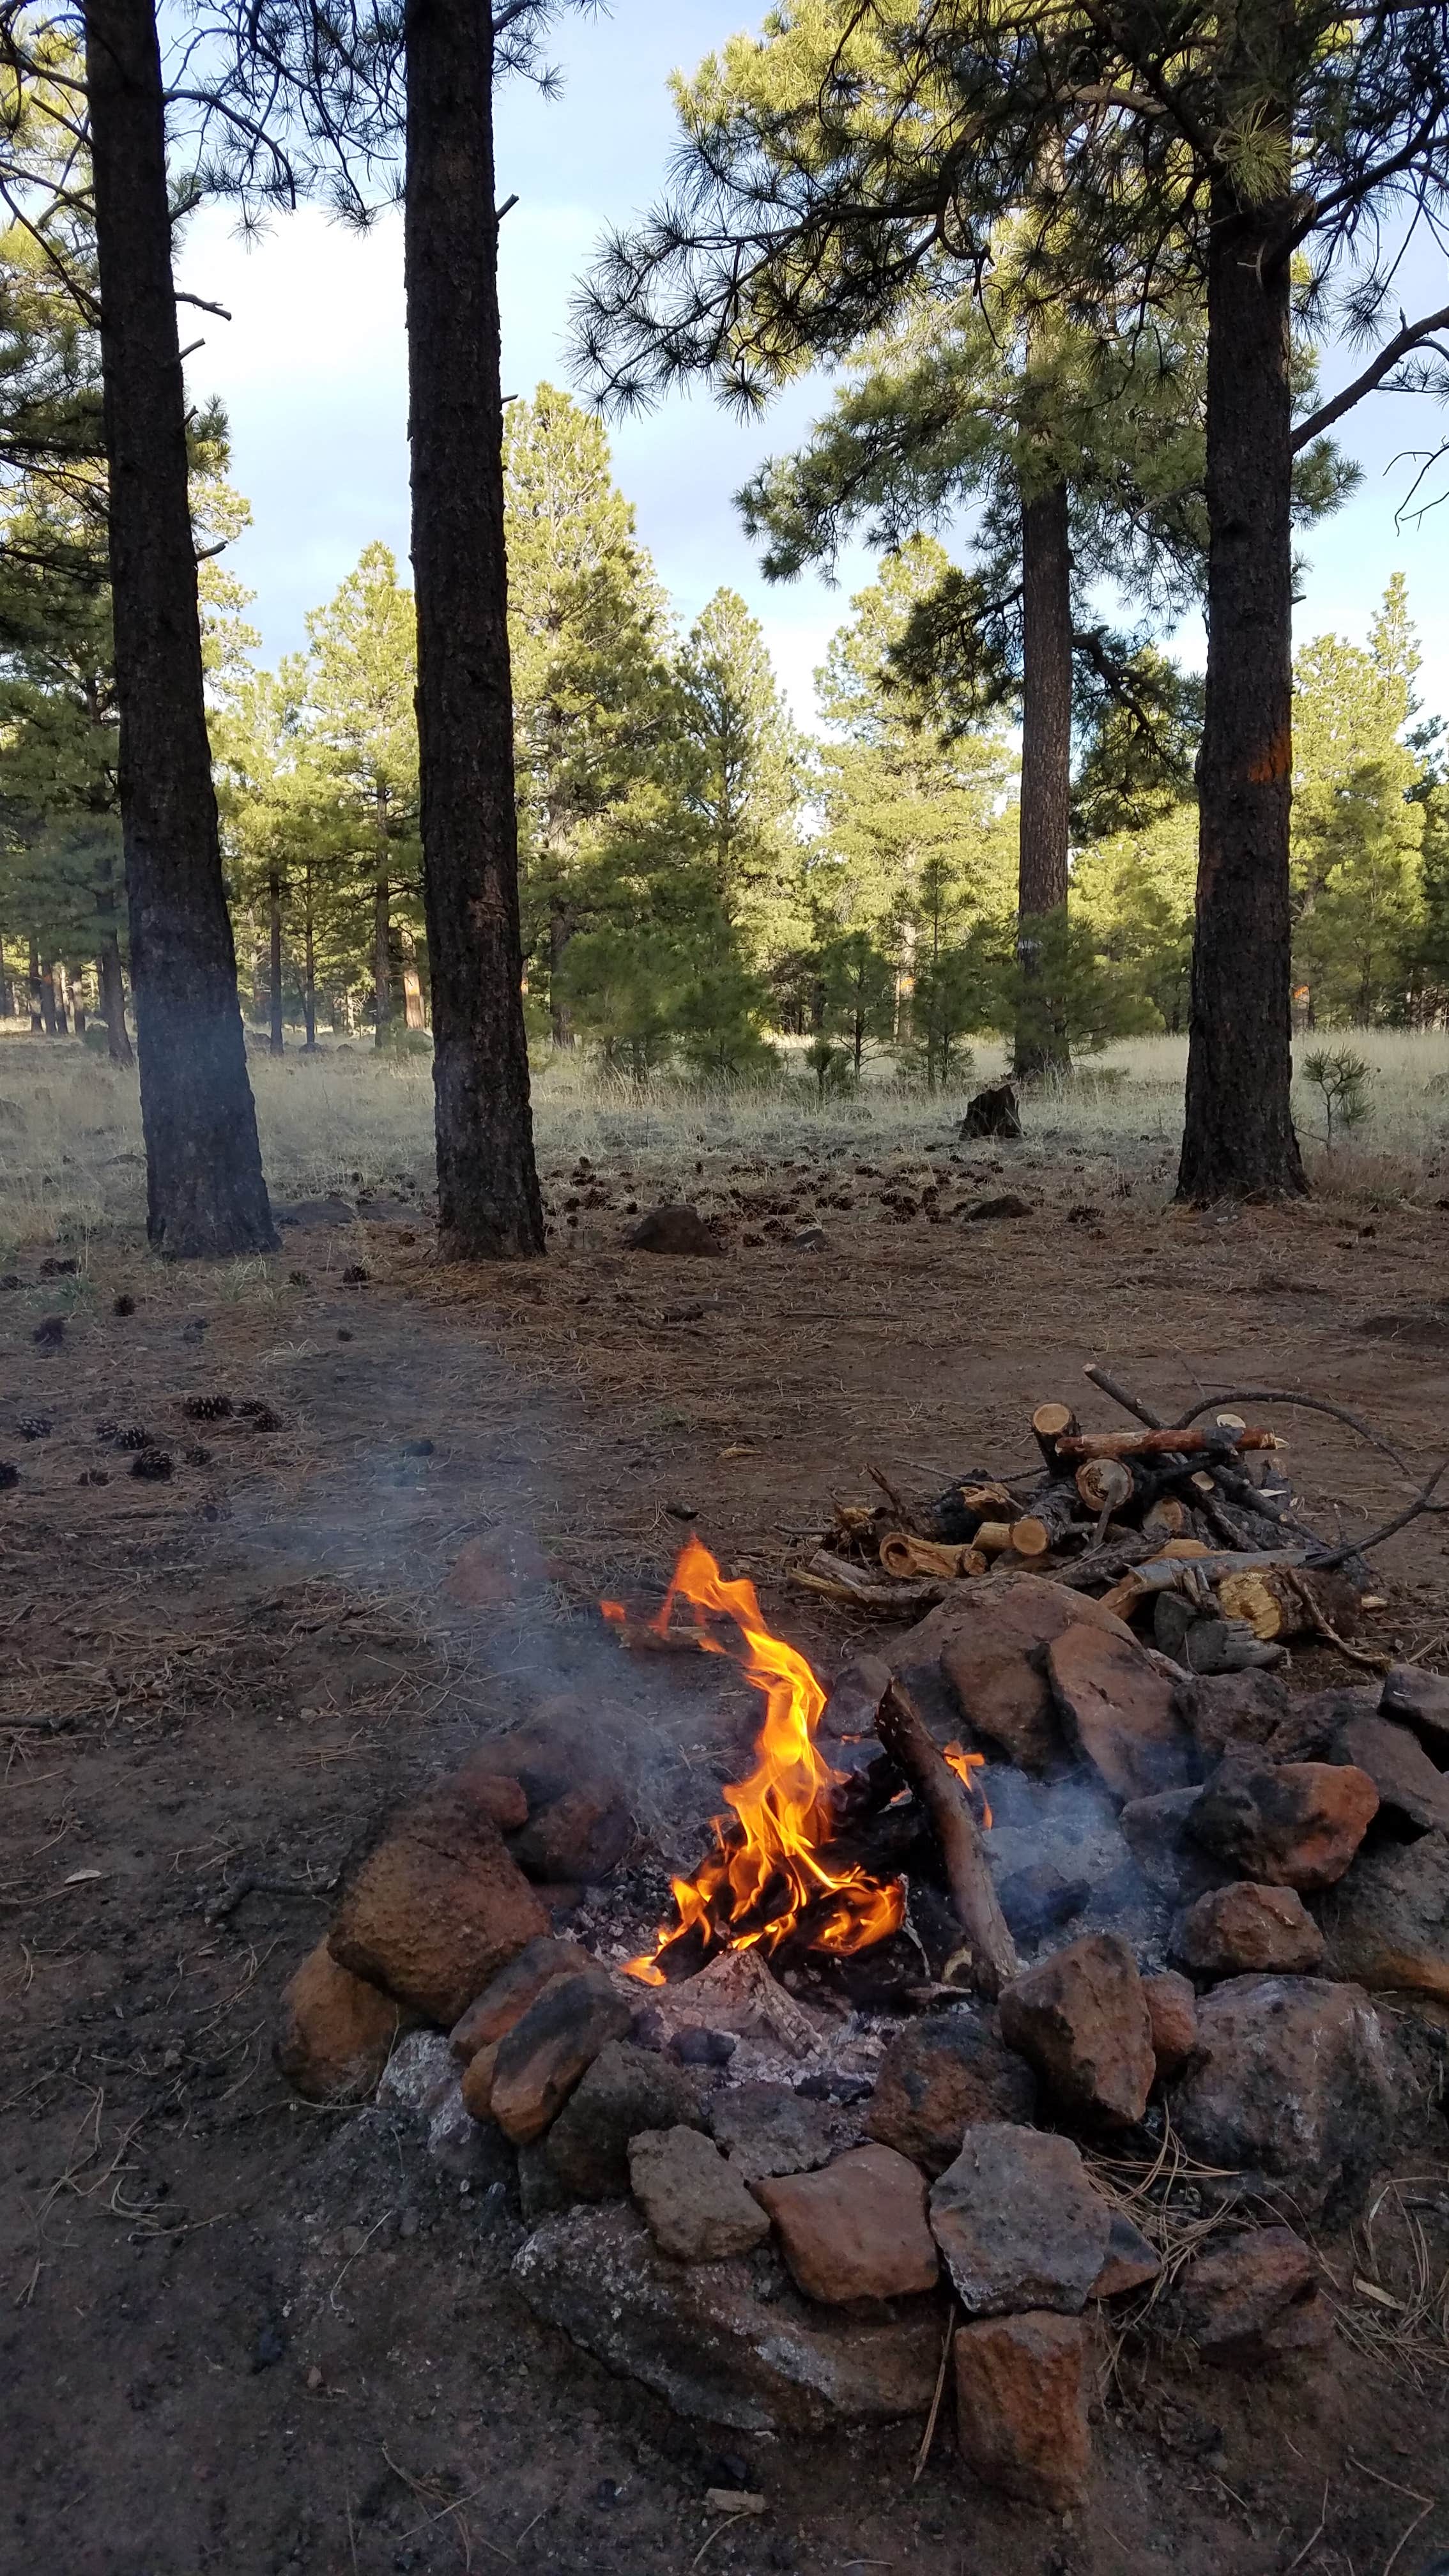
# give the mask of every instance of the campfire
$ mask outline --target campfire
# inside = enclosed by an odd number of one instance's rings
[[[293,1978],[279,2058],[300,2091],[327,2102],[372,2092],[424,2115],[430,2151],[466,2192],[508,2152],[526,2230],[513,2277],[534,2312],[686,2413],[753,2431],[914,2414],[935,2429],[951,2353],[960,2448],[978,2476],[1057,2510],[1084,2499],[1091,2470],[1092,2303],[1114,2311],[1114,2329],[1246,2368],[1320,2347],[1332,2324],[1315,2255],[1291,2224],[1360,2192],[1417,2098],[1375,1989],[1449,1997],[1449,1682],[1391,1659],[1364,1624],[1379,1605],[1366,1549],[1322,1540],[1299,1514],[1277,1430],[1221,1403],[1167,1426],[1097,1371],[1140,1428],[1094,1432],[1056,1403],[1031,1418],[1039,1466],[965,1472],[935,1501],[913,1501],[877,1473],[878,1505],[843,1504],[796,1579],[875,1618],[877,1642],[824,1680],[694,1537],[653,1613],[601,1605],[622,1649],[729,1656],[765,1704],[752,1765],[726,1787],[703,1861],[676,1875],[662,1925],[659,1855],[633,1845],[628,1790],[590,1776],[588,1712],[566,1742],[504,1735],[400,1817],[348,1878],[329,1936]],[[1291,1654],[1306,1643],[1345,1658],[1350,1680],[1289,1692]],[[1435,1504],[1433,1478],[1393,1527]],[[1254,1407],[1315,1401],[1254,1393]]]

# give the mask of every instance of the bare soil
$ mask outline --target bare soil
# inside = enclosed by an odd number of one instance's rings
[[[932,1222],[881,1203],[890,1176],[793,1166],[751,1173],[731,1248],[717,1261],[657,1260],[623,1250],[625,1184],[594,1173],[546,1268],[465,1274],[436,1266],[425,1217],[293,1233],[274,1264],[163,1273],[131,1242],[93,1245],[79,1278],[41,1279],[34,1251],[0,1302],[0,1451],[22,1475],[0,1498],[0,2129],[1,2568],[101,2576],[480,2570],[925,2570],[925,2576],[1420,2572],[1449,2541],[1445,2369],[1384,2333],[1366,2350],[1350,2244],[1326,2242],[1346,2325],[1327,2363],[1258,2385],[1169,2356],[1125,2369],[1104,2407],[1093,2509],[1065,2526],[982,2492],[959,2465],[947,2414],[918,2483],[919,2424],[789,2444],[691,2426],[534,2324],[506,2278],[522,2229],[507,2190],[461,2195],[409,2138],[295,2104],[270,2063],[277,1992],[326,1921],[326,1885],[378,1812],[476,1741],[553,1700],[614,1747],[645,1838],[686,1859],[752,1733],[746,1694],[717,1661],[629,1660],[593,1615],[601,1591],[656,1593],[686,1527],[759,1584],[768,1614],[828,1672],[867,1631],[787,1583],[791,1555],[874,1463],[925,1492],[972,1467],[1023,1462],[1026,1413],[1096,1359],[1172,1410],[1217,1386],[1312,1389],[1368,1416],[1425,1471],[1449,1443],[1445,1215],[1388,1208],[1365,1228],[1321,1206],[1207,1219],[1133,1202],[1074,1218],[1072,1169],[1051,1176],[1022,1220]],[[1343,1427],[1263,1406],[1290,1433],[1305,1510],[1354,1537],[1402,1507],[1406,1480]],[[1449,1521],[1425,1519],[1381,1552],[1390,1601],[1372,1640],[1449,1667]],[[137,1479],[95,1424],[144,1426],[176,1462],[169,1482]],[[185,1419],[185,1397],[265,1400],[282,1427]],[[766,2495],[765,2516],[719,2522],[704,2490],[737,2483]],[[824,1251],[742,1236],[820,1214]],[[1348,1675],[1327,1648],[1300,1659],[1306,1684]],[[1449,2188],[1449,2139],[1422,2171],[1430,2197]],[[1008,1185],[978,1156],[957,1197]],[[1429,2217],[1426,2256],[1449,2263],[1443,2223]],[[49,1313],[66,1318],[58,1349],[32,1340]]]

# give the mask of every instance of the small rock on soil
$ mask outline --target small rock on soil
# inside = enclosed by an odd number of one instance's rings
[[[604,2044],[627,2035],[632,2019],[632,2007],[598,1970],[552,1980],[498,2044],[489,2105],[490,2116],[516,2145],[542,2135]]]
[[[846,2153],[824,2169],[761,2180],[752,2189],[777,2228],[786,2264],[798,2287],[812,2299],[829,2304],[897,2298],[934,2290],[939,2274],[938,2256],[926,2213],[926,2183],[914,2164],[888,2147],[872,2143]]]
[[[1360,1855],[1351,1873],[1326,1897],[1320,1911],[1327,1943],[1326,1962],[1329,1973],[1377,1991],[1400,1989],[1428,1994],[1449,2005],[1449,1835],[1435,1831],[1406,1844],[1386,1842]]]
[[[466,2065],[480,2049],[504,2037],[549,1983],[559,1976],[586,1973],[597,1964],[588,1953],[572,1942],[546,1935],[529,1942],[488,1984],[457,2022],[450,2036],[453,2056]]]
[[[1322,1963],[1325,1938],[1294,1889],[1242,1881],[1202,1896],[1182,1917],[1174,1945],[1184,1965],[1202,1977],[1220,1978],[1255,1972],[1306,1973]]]
[[[1080,2319],[1038,2311],[969,2324],[957,2332],[953,2345],[957,2430],[962,2456],[984,2483],[1039,2509],[1063,2514],[1084,2503],[1091,2476],[1088,2337]]]
[[[786,2086],[753,2080],[719,2090],[705,2105],[712,2133],[741,2179],[748,2182],[820,2168],[860,2138],[860,2112],[840,2103],[804,2097]]]
[[[626,1247],[656,1254],[718,1258],[724,1249],[712,1225],[694,1209],[685,1205],[662,1204],[647,1213],[624,1237]]]
[[[1031,2124],[1037,2109],[1037,2080],[1030,2065],[995,2034],[983,2014],[967,2007],[924,2018],[908,2026],[892,2040],[881,2063],[865,2123],[868,2136],[912,2159],[932,2176],[942,2173],[960,2151],[968,2127],[982,2122]]]
[[[968,2130],[960,2155],[930,2189],[931,2226],[966,2315],[973,2318],[1037,2308],[1075,2314],[1084,2307],[1108,2257],[1111,2227],[1111,2209],[1091,2183],[1077,2147],[1061,2136],[1006,2124],[990,2124]]]
[[[1308,1977],[1261,1976],[1232,1979],[1199,2001],[1199,2057],[1172,2095],[1172,2118],[1187,2151],[1202,2162],[1291,2187],[1307,2207],[1361,2181],[1383,2153],[1395,2119],[1407,2106],[1408,2076],[1401,2054],[1362,1988]]]
[[[573,2199],[587,2201],[623,2196],[630,2190],[628,2151],[631,2141],[642,2132],[704,2126],[697,2084],[679,2065],[620,2040],[609,2042],[592,2062],[547,2134],[545,2145],[549,2162]]]
[[[1192,2339],[1208,2361],[1242,2369],[1259,2368],[1307,2351],[1322,2350],[1332,2338],[1332,2318],[1320,2286],[1317,2264],[1308,2246],[1290,2229],[1280,2226],[1243,2231],[1215,2241],[1182,2274],[1164,2311],[1164,2322]]]
[[[1449,1830],[1449,1779],[1438,1770],[1415,1733],[1409,1727],[1381,1715],[1352,1716],[1335,1734],[1329,1756],[1333,1763],[1357,1768],[1370,1779],[1378,1794],[1381,1810],[1419,1831]]]
[[[1126,1943],[1112,1933],[1088,1935],[1040,1963],[1004,1989],[998,2003],[1004,2040],[1033,2064],[1052,2102],[1064,2113],[1108,2125],[1132,2125],[1142,2117],[1156,2072],[1151,2019],[1138,1970]]]
[[[891,1659],[899,1672],[934,1655],[970,1728],[1024,1770],[1041,1771],[1062,1760],[1065,1746],[1045,1672],[1045,1650],[1067,1631],[1081,1627],[1115,1637],[1132,1647],[1131,1631],[1093,1600],[1045,1578],[1009,1574],[985,1577],[962,1589],[963,1600],[944,1604],[906,1634]]]
[[[385,2069],[393,2043],[410,2018],[395,1999],[337,1964],[323,1941],[300,1963],[281,1998],[282,2022],[275,2055],[282,2075],[306,2099],[319,2102],[360,2101],[373,2091]]]
[[[1190,1819],[1190,1832],[1205,1849],[1244,1878],[1311,1891],[1330,1887],[1346,1873],[1379,1806],[1378,1793],[1365,1773],[1351,1767],[1315,1762],[1272,1765],[1232,1757],[1223,1763],[1201,1792]]]
[[[404,1815],[364,1862],[342,1898],[327,1944],[337,1963],[374,1982],[444,2029],[452,2027],[497,1971],[528,1942],[550,1930],[547,1913],[503,1845],[497,1826],[479,1803],[457,1793],[428,1800]]]
[[[681,2126],[638,2134],[629,2144],[628,2159],[631,2187],[656,2245],[662,2253],[679,2263],[708,2263],[747,2253],[769,2234],[769,2216],[747,2189],[741,2176],[697,2128]]]
[[[1115,1795],[1124,1802],[1183,1787],[1198,1775],[1197,1749],[1175,1711],[1176,1685],[1151,1665],[1138,1645],[1079,1626],[1066,1629],[1049,1647],[1048,1668],[1053,1694],[1069,1737]]]
[[[1173,1970],[1143,1979],[1143,1995],[1148,2008],[1153,2049],[1158,2077],[1165,2080],[1177,2074],[1190,2060],[1197,2046],[1197,2012],[1195,1991],[1189,1979]]]

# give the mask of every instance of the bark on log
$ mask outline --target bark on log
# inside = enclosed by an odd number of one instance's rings
[[[1224,1578],[1217,1589],[1225,1615],[1248,1623],[1259,1640],[1283,1642],[1319,1632],[1325,1620],[1338,1634],[1351,1633],[1360,1618],[1360,1597],[1357,1588],[1340,1573],[1299,1570],[1255,1566]]]
[[[1265,1428],[1248,1427],[1237,1433],[1224,1433],[1216,1427],[1194,1426],[1187,1430],[1175,1429],[1066,1434],[1057,1442],[1058,1455],[1069,1460],[1112,1458],[1152,1457],[1168,1454],[1200,1455],[1234,1450],[1272,1450],[1283,1446],[1277,1434]]]
[[[912,1785],[929,1813],[941,1850],[953,1904],[971,1953],[970,1976],[973,1987],[990,2001],[1020,1972],[1020,1964],[988,1870],[968,1790],[947,1762],[899,1681],[893,1681],[882,1702],[875,1724],[883,1746]]]
[[[1061,1471],[1056,1445],[1062,1437],[1076,1431],[1078,1427],[1077,1420],[1070,1406],[1061,1402],[1050,1402],[1038,1406],[1031,1416],[1030,1427],[1049,1472],[1055,1474]]]
[[[973,1546],[935,1542],[905,1531],[886,1532],[879,1544],[880,1565],[893,1577],[938,1577],[949,1581],[986,1572],[986,1556]]]
[[[1032,1559],[1045,1556],[1051,1548],[1059,1546],[1070,1530],[1080,1530],[1080,1498],[1073,1482],[1061,1481],[1034,1499],[1030,1510],[1011,1525],[1011,1543],[1019,1555]]]

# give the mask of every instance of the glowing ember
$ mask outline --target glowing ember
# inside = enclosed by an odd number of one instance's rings
[[[654,1953],[628,1962],[628,1972],[649,1984],[664,1984],[668,1955],[696,1929],[704,1935],[704,1957],[721,1948],[775,1948],[807,1915],[809,1945],[840,1955],[867,1948],[899,1928],[905,1916],[901,1883],[876,1879],[858,1865],[832,1866],[829,1850],[834,1828],[830,1794],[843,1778],[822,1759],[813,1737],[826,1694],[804,1657],[767,1630],[750,1581],[725,1582],[713,1556],[692,1538],[681,1553],[663,1606],[651,1626],[667,1634],[676,1599],[692,1605],[705,1649],[734,1656],[767,1702],[755,1769],[747,1780],[723,1789],[733,1816],[713,1819],[716,1844],[693,1879],[671,1882],[679,1921],[661,1928]],[[737,1637],[728,1643],[705,1627],[710,1613],[732,1621]],[[623,1607],[605,1601],[604,1616],[622,1623]]]

